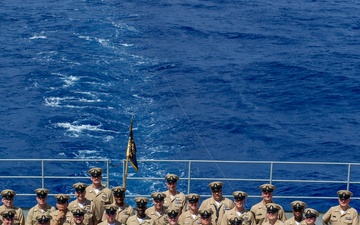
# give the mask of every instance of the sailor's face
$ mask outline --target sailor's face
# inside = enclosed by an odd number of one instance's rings
[[[96,184],[100,184],[101,180],[102,180],[102,176],[91,176],[91,179],[92,183]]]
[[[36,199],[39,205],[41,205],[45,204],[47,200],[47,195],[46,197],[42,196],[41,197],[37,196]]]
[[[346,199],[339,199],[341,198],[338,199],[340,206],[345,207],[347,207],[348,206],[350,202],[350,198]]]
[[[244,207],[245,201],[245,199],[234,199],[235,206],[238,208],[240,208]]]
[[[212,194],[213,198],[217,201],[220,201],[222,197],[222,189],[214,189],[216,190],[212,190]]]
[[[209,217],[200,217],[200,221],[202,225],[211,225],[211,216]]]
[[[306,220],[305,221],[307,225],[314,225],[316,221],[316,217],[308,217],[304,219]]]
[[[2,201],[5,207],[6,206],[8,208],[12,207],[13,205],[14,199],[12,198],[4,197],[3,196]]]
[[[273,192],[262,192],[262,196],[265,201],[269,201],[272,200],[273,194]]]
[[[177,186],[177,182],[166,182],[166,185],[169,191],[176,191]]]
[[[14,218],[3,218],[3,223],[1,224],[6,225],[13,225],[14,223]]]
[[[267,212],[267,218],[269,219],[273,219],[271,220],[277,219],[278,215],[278,213],[276,212]]]

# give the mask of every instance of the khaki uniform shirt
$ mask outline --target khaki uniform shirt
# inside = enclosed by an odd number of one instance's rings
[[[168,223],[168,218],[166,213],[165,212],[167,208],[167,207],[164,206],[163,209],[162,214],[160,215],[156,212],[154,206],[148,208],[145,212],[148,217],[149,217],[154,221],[155,225],[167,225]]]
[[[234,205],[233,201],[227,198],[223,197],[222,198],[219,205],[218,205],[213,197],[206,199],[202,202],[202,203],[199,209],[203,209],[210,208],[213,210],[212,220],[212,224],[215,225],[220,225],[222,220],[222,218],[226,211],[231,209],[235,206]]]
[[[98,225],[108,225],[108,221],[106,220],[105,220]],[[115,221],[115,225],[121,225],[119,221]]]
[[[239,216],[244,219],[243,220],[242,224],[245,225],[256,225],[254,214],[250,211],[246,210]],[[230,221],[229,221],[233,216],[237,216],[239,215],[236,211],[234,207],[233,209],[226,211],[222,218],[221,225],[230,225]]]
[[[58,225],[70,225],[70,224],[72,220],[72,214],[69,209],[68,211],[67,209],[67,211],[64,217],[62,217],[59,221]],[[52,225],[56,222],[55,220],[57,217],[59,210],[57,210],[50,213],[51,217],[52,215],[51,225]]]
[[[349,208],[345,211],[343,215],[341,215],[341,210],[340,206],[333,206],[335,207],[331,207],[323,216],[323,223],[325,224],[338,225],[358,225],[359,221],[358,217],[358,213],[356,209],[349,206]]]
[[[284,224],[287,225],[297,225],[297,223],[294,218],[295,217],[291,217],[291,218],[285,221]],[[304,216],[299,224],[303,221],[305,220]]]
[[[122,225],[125,224],[126,224],[127,219],[131,216],[135,215],[134,213],[134,209],[129,205],[125,203],[123,207],[118,209],[116,215],[116,220],[120,222]],[[104,212],[102,219],[102,221],[105,221],[106,219],[105,213]]]
[[[10,209],[14,209],[16,212],[14,219],[14,225],[25,225],[25,220],[24,216],[23,211],[21,208],[14,206]],[[0,213],[4,211],[5,209],[6,211],[6,207],[3,205],[1,206],[0,207]]]
[[[113,194],[111,190],[103,185],[99,188],[99,191],[97,195],[92,185],[91,185],[86,188],[86,193],[85,198],[89,200],[94,202],[97,213],[96,211],[95,215],[99,215],[99,221],[100,221],[104,212],[104,205],[107,204],[112,204],[113,202]]]
[[[133,215],[135,216],[130,216],[127,221],[126,224],[127,225],[155,225],[154,221],[149,217],[147,215],[146,217],[142,219],[141,224],[139,221],[137,215]]]
[[[190,212],[190,210],[183,213],[179,216],[178,224],[183,225],[196,225],[200,224],[200,216],[201,215],[197,214],[194,219],[192,215]]]
[[[26,225],[38,225],[38,220],[37,222],[36,217],[40,215],[47,214],[47,215],[56,210],[55,207],[51,206],[52,205],[47,204],[45,210],[40,209],[38,205],[36,205],[29,210],[27,216],[26,221]]]
[[[170,207],[174,206],[178,208],[183,212],[185,211],[186,199],[185,195],[181,192],[177,191],[175,195],[172,200],[170,197],[171,195],[169,191],[164,191],[166,192],[163,192],[166,196],[164,200],[164,206]]]
[[[69,203],[68,208],[70,211],[74,209],[78,209],[82,208],[86,210],[86,215],[85,213],[84,218],[83,223],[86,225],[94,225],[93,220],[98,221],[101,219],[99,215],[97,216],[96,217],[96,212],[95,205],[93,202],[86,199],[82,207],[78,204],[77,200],[75,200]]]
[[[256,224],[259,224],[261,220],[262,221],[267,220],[266,213],[267,215],[267,209],[265,205],[264,205],[262,201],[252,206],[250,211],[252,211],[253,212],[255,216]],[[279,219],[280,220],[283,222],[287,220],[286,216],[282,207],[283,206],[280,206],[281,208],[278,213]]]
[[[284,222],[283,222],[279,220],[277,220],[274,225],[284,225]],[[265,222],[261,223],[261,225],[270,225],[269,221],[263,221]]]

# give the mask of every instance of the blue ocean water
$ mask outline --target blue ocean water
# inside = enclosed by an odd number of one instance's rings
[[[245,1],[216,0],[160,1],[71,0],[55,1],[2,0],[0,4],[1,48],[0,69],[1,96],[0,144],[1,158],[38,158],[91,159],[102,158],[116,161],[124,158],[130,119],[134,116],[134,130],[139,159],[191,159],[342,162],[358,162],[360,137],[360,76],[360,17],[360,1],[293,1],[289,0],[269,1],[265,0]],[[168,171],[183,169],[182,168],[148,168],[147,172],[163,176]],[[289,189],[283,188],[283,192],[303,192],[295,188]],[[26,185],[17,185],[18,192],[24,191]],[[112,186],[122,184],[120,179],[112,182]],[[72,189],[57,187],[58,192]],[[74,174],[63,166],[64,173]],[[5,181],[1,188],[12,185]],[[313,191],[326,191],[326,186]],[[233,170],[239,174],[252,172]],[[323,204],[313,206],[321,209]],[[76,173],[85,174],[85,169]],[[332,193],[339,187],[327,191]]]

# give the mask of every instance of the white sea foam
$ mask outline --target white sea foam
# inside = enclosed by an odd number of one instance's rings
[[[43,35],[35,35],[29,38],[30,40],[39,39],[47,39],[47,37]]]

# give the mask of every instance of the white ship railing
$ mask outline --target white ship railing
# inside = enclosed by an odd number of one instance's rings
[[[360,190],[360,163],[313,162],[254,161],[230,161],[208,160],[138,160],[139,170],[138,174],[129,164],[129,173],[127,179],[128,188],[132,184],[138,184],[139,182],[160,183],[164,186],[164,176],[167,172],[180,174],[182,185],[182,191],[186,194],[194,192],[194,186],[199,187],[205,186],[212,181],[223,181],[228,188],[224,195],[231,198],[232,191],[238,190],[239,183],[256,184],[256,192],[250,193],[248,198],[261,198],[258,189],[258,184],[265,183],[273,183],[277,186],[305,185],[320,185],[325,190],[315,194],[306,192],[294,194],[278,191],[274,194],[274,198],[287,200],[296,199],[314,200],[337,199],[336,192],[339,188],[350,190]],[[117,179],[121,185],[125,168],[125,160],[117,161],[117,165],[106,159],[0,159],[0,188],[5,189],[9,188],[16,190],[18,196],[35,196],[34,189],[24,192],[17,192],[17,181],[26,180],[37,188],[40,187],[49,188],[49,183],[54,182],[65,183],[69,188],[67,193],[73,194],[71,186],[77,182],[90,182],[87,170],[92,167],[96,166],[104,169],[103,182],[111,187],[112,179]],[[211,195],[206,186],[201,194],[204,198]],[[127,198],[132,199],[137,196],[138,192],[127,193]],[[354,193],[353,199],[359,199],[359,193]],[[150,196],[150,192],[139,194]],[[57,191],[51,191],[51,195],[55,195]],[[169,172],[165,168],[172,168]],[[155,174],[153,170],[160,170]],[[235,188],[229,189],[232,184]],[[333,185],[332,189],[327,187]],[[174,167],[179,169],[174,171]],[[18,174],[20,170],[22,174]]]

